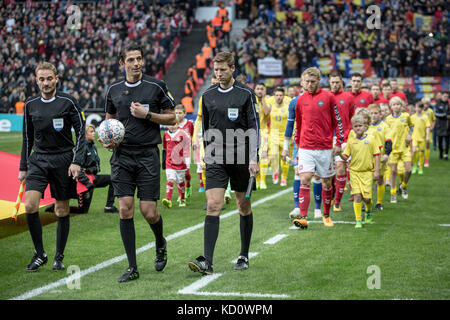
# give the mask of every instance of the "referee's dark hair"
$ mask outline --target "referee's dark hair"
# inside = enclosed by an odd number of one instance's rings
[[[130,42],[132,43],[128,43],[126,46],[122,47],[122,48],[119,54],[119,59],[120,61],[125,62],[126,54],[127,52],[132,51],[140,51],[143,58],[144,54],[143,51],[142,46],[135,42]]]
[[[231,67],[235,65],[235,61],[233,53],[229,52],[219,52],[214,58],[213,62],[222,63],[222,62],[226,62],[229,67]]]

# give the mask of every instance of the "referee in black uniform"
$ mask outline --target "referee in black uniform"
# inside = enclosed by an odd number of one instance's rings
[[[57,91],[58,76],[55,66],[47,62],[40,62],[36,68],[36,80],[41,94],[30,98],[25,102],[23,129],[23,142],[19,173],[18,177],[21,182],[25,180],[26,186],[25,201],[26,219],[35,249],[35,253],[26,270],[30,272],[37,271],[37,269],[48,261],[43,245],[42,234],[42,227],[38,211],[40,200],[48,184],[50,184],[51,195],[55,200],[55,213],[57,217],[57,228],[56,251],[53,267],[55,271],[64,269],[63,261],[65,248],[69,232],[70,223],[69,208],[69,199],[76,196],[76,185],[84,155],[85,140],[84,129],[85,122],[84,117],[75,99],[70,95]],[[75,129],[76,141],[74,145],[71,128]]]
[[[213,274],[213,254],[219,231],[219,216],[223,204],[225,191],[229,180],[231,185],[231,189],[235,191],[236,201],[240,216],[241,251],[234,269],[241,270],[249,268],[248,255],[253,225],[253,218],[250,199],[246,199],[245,196],[250,176],[255,176],[259,169],[257,156],[259,144],[259,117],[255,107],[256,98],[253,91],[248,87],[236,81],[233,77],[235,66],[233,53],[221,52],[214,59],[214,73],[219,83],[206,90],[202,97],[202,119],[205,149],[206,179],[207,212],[204,227],[204,255],[187,263],[192,271],[207,274]]]
[[[134,195],[137,187],[137,195],[140,200],[140,208],[141,212],[153,231],[156,241],[156,258],[154,264],[156,271],[162,271],[167,263],[166,241],[163,235],[163,221],[157,209],[157,201],[160,196],[160,160],[158,146],[161,142],[160,125],[171,125],[175,124],[174,102],[164,82],[143,74],[142,69],[144,65],[143,52],[142,48],[133,42],[122,48],[119,58],[120,66],[125,69],[126,74],[125,79],[113,83],[107,90],[105,105],[106,119],[116,118],[125,125],[125,136],[120,146],[113,144],[103,145],[108,148],[115,148],[111,161],[111,178],[115,194],[118,198],[120,221],[120,232],[128,260],[129,266],[125,272],[117,281],[125,282],[139,278],[136,257],[135,233],[134,222]]]

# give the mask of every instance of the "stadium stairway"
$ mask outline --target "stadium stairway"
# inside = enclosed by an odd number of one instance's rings
[[[187,69],[196,61],[195,56],[200,51],[203,44],[207,41],[206,36],[206,23],[194,23],[190,34],[182,38],[180,44],[176,60],[166,72],[164,79],[177,104],[179,104],[184,95],[184,85],[187,78]]]

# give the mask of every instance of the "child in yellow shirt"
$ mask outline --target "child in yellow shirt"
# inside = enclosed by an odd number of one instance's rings
[[[367,214],[366,223],[372,223],[372,185],[374,180],[378,180],[380,171],[380,148],[376,138],[367,132],[368,127],[366,119],[361,115],[356,115],[351,119],[353,131],[355,135],[351,137],[349,136],[347,144],[340,156],[345,161],[351,157],[351,161],[349,165],[350,177],[352,188],[351,192],[354,197],[353,203],[356,222],[355,228],[362,228],[362,201],[365,201]]]
[[[429,140],[430,130],[431,124],[430,119],[424,112],[424,104],[420,101],[416,103],[415,108],[416,113],[411,116],[411,121],[414,125],[414,129],[412,135],[413,162],[412,174],[418,173],[419,174],[423,174],[424,161],[425,157],[425,152],[429,147]],[[416,165],[419,158],[419,166]]]

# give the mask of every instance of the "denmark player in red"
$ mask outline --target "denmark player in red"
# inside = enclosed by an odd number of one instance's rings
[[[366,108],[371,104],[374,102],[374,98],[371,92],[364,90],[361,89],[362,85],[363,79],[362,75],[358,73],[355,73],[351,75],[351,81],[350,79],[351,87],[351,92],[353,96],[355,105],[355,109],[360,108]]]
[[[183,104],[179,104],[175,106],[175,110],[176,120],[179,124],[178,125],[179,128],[187,133],[192,141],[194,130],[194,125],[192,121],[186,118],[185,119],[186,114],[186,110]],[[186,190],[185,191],[186,198],[190,198],[192,194],[191,180],[190,169],[190,157],[189,161],[186,165],[187,167],[185,173]]]
[[[315,174],[321,178],[323,186],[322,191],[322,196],[324,208],[322,220],[325,226],[330,227],[334,226],[330,216],[330,209],[332,197],[332,178],[335,174],[334,163],[334,155],[341,153],[341,148],[344,138],[343,128],[335,98],[331,93],[324,90],[319,87],[320,77],[320,72],[318,68],[313,67],[305,70],[302,75],[302,80],[306,90],[304,94],[298,98],[296,109],[296,126],[295,143],[299,145],[298,156],[298,171],[301,182],[299,195],[300,219],[296,219],[292,222],[301,228],[307,228],[307,216],[310,200],[310,184],[312,178]],[[335,146],[333,149],[333,134],[335,132],[337,137]]]
[[[334,95],[336,104],[338,108],[339,113],[342,124],[343,134],[343,140],[342,149],[344,149],[346,144],[349,133],[352,128],[351,119],[353,116],[355,111],[354,100],[352,93],[343,90],[343,81],[339,72],[333,72],[329,77],[330,92]],[[346,162],[338,155],[335,156],[336,174],[336,190],[333,211],[338,212],[342,211],[340,204],[344,191],[346,183]]]
[[[162,200],[162,204],[168,208],[172,208],[172,197],[174,185],[176,184],[180,198],[180,207],[186,207],[185,198],[185,172],[187,167],[187,163],[190,162],[190,150],[191,140],[188,134],[184,130],[180,129],[177,122],[177,124],[173,126],[169,126],[169,130],[164,133],[163,140],[163,162],[162,160],[163,167],[166,171],[167,182],[166,185],[166,198]]]

